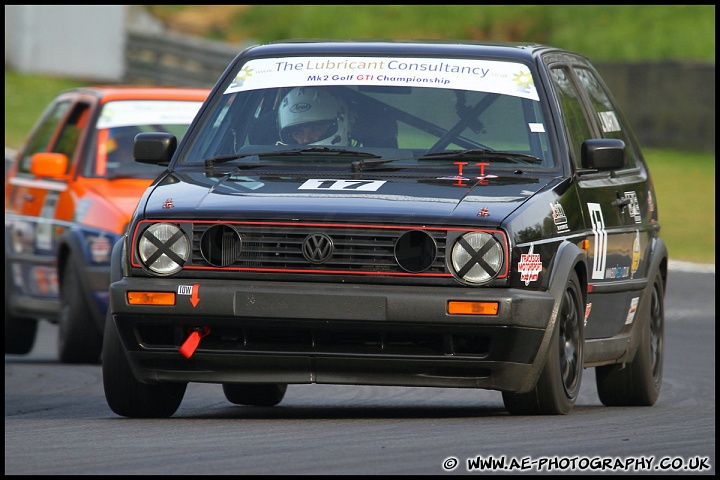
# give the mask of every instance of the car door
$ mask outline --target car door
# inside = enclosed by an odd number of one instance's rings
[[[15,287],[22,295],[51,299],[58,298],[58,286],[55,253],[56,240],[67,227],[66,222],[57,220],[61,209],[72,209],[73,200],[69,192],[69,175],[77,161],[80,145],[90,118],[92,102],[81,100],[79,95],[68,93],[59,97],[49,106],[18,156],[17,169],[7,183],[6,194],[6,233],[11,246],[6,252],[7,260],[12,264]],[[65,172],[42,171],[35,155],[45,152],[61,154],[65,157]]]
[[[619,109],[597,73],[585,59],[569,55],[554,55],[545,59],[558,96],[569,144],[569,150],[576,171],[578,197],[583,211],[585,228],[591,232],[588,237],[591,247],[588,251],[589,278],[585,334],[587,339],[612,337],[630,329],[642,286],[644,285],[643,260],[650,238],[649,232],[653,227],[654,202],[649,184],[649,177],[635,139]],[[623,167],[610,171],[589,171],[582,169],[582,141],[591,138],[610,138],[623,140],[626,150],[626,161]]]

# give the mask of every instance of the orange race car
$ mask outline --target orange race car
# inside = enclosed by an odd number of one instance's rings
[[[139,198],[157,175],[163,170],[162,166],[141,164],[134,161],[132,148],[135,135],[142,132],[167,132],[182,138],[208,94],[210,89],[124,86],[98,86],[69,90],[58,95],[48,106],[17,155],[5,179],[5,354],[27,354],[34,344],[39,319],[46,319],[59,325],[59,360],[65,363],[97,363],[102,345],[102,334],[108,302],[110,251],[125,230]]]

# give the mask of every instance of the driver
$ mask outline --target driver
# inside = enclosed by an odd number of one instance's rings
[[[307,145],[347,146],[354,145],[350,135],[354,120],[354,114],[350,111],[347,103],[327,89],[316,87],[295,87],[282,99],[278,112],[278,121],[281,143],[288,145],[296,144]]]

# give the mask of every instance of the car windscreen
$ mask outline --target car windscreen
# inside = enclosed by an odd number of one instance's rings
[[[85,177],[114,178],[155,178],[164,168],[135,162],[133,156],[133,147],[135,135],[144,132],[166,132],[174,134],[178,140],[182,138],[203,102],[172,100],[125,100],[108,102],[103,107],[92,134],[93,138],[83,172]]]
[[[245,162],[290,161],[294,151],[306,162],[314,161],[348,163],[369,155],[407,165],[426,165],[430,162],[482,161],[524,165],[533,168],[549,168],[555,166],[547,129],[547,114],[542,107],[531,69],[523,63],[489,60],[422,58],[324,57],[255,58],[241,66],[232,81],[216,93],[198,128],[176,162],[181,165],[208,163],[217,159]],[[343,151],[349,154],[343,155],[324,155]]]

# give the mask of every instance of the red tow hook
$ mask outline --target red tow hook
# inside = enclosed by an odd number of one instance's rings
[[[200,327],[192,327],[190,334],[178,351],[185,357],[189,359],[193,354],[197,348],[199,344],[201,338],[204,337],[210,333],[210,329],[206,326]]]

